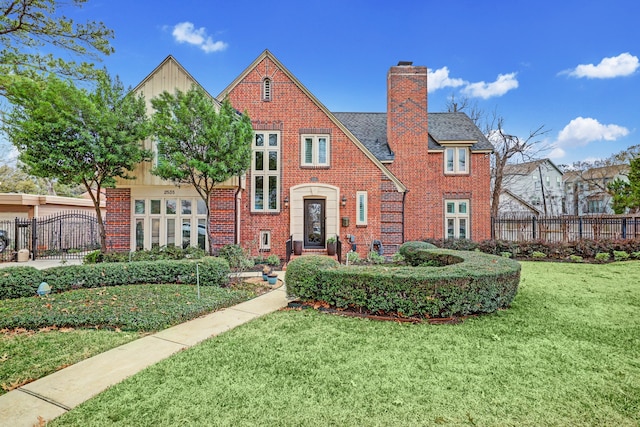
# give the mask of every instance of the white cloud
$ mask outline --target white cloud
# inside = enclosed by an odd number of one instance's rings
[[[449,77],[449,70],[446,66],[441,68],[433,71],[429,68],[427,72],[428,78],[428,91],[431,92],[442,88],[449,87],[458,87],[463,85],[467,83],[462,79]]]
[[[639,58],[628,53],[623,53],[615,57],[607,57],[602,59],[600,63],[596,65],[592,64],[584,64],[578,65],[575,69],[563,72],[571,76],[581,78],[612,78],[626,76],[633,74],[640,66]]]
[[[591,142],[600,140],[613,141],[630,133],[627,128],[613,124],[600,124],[597,119],[578,117],[574,119],[559,132],[556,142],[559,146],[572,147],[584,146]]]
[[[561,159],[561,158],[565,156],[566,152],[562,148],[556,147],[549,152],[548,157],[553,160]]]
[[[199,47],[206,53],[221,51],[227,48],[227,43],[220,41],[214,41],[211,36],[208,36],[205,28],[203,27],[196,29],[193,23],[189,22],[182,22],[174,26],[172,34],[178,43],[188,43]]]
[[[478,97],[486,99],[496,96],[502,96],[510,90],[517,88],[519,84],[516,78],[516,73],[511,73],[507,74],[500,74],[495,82],[488,83],[483,81],[468,84],[461,92],[471,97]]]

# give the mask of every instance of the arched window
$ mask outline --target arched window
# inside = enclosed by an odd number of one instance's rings
[[[271,79],[269,78],[264,78],[263,83],[263,100],[266,101],[270,101],[271,99],[272,94]]]

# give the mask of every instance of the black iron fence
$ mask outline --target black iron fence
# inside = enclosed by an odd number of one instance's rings
[[[0,253],[0,261],[11,261],[16,260],[20,251],[28,251],[29,257],[33,259],[40,258],[51,258],[55,259],[72,258],[80,258],[90,251],[100,248],[100,241],[97,217],[93,213],[69,211],[46,217],[29,219],[17,218],[10,220],[0,221],[0,249],[4,249]]]
[[[551,242],[561,242],[576,241],[584,239],[633,239],[640,238],[640,216],[610,215],[602,215],[598,216],[548,216],[544,217],[526,216],[505,216],[493,217],[491,223],[491,233],[492,239],[512,241],[522,241],[539,240]]]

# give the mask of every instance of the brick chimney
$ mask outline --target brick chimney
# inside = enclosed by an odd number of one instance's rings
[[[396,158],[389,168],[405,185],[409,189],[405,199],[404,214],[404,241],[420,239],[426,237],[426,222],[428,218],[428,212],[425,194],[428,188],[427,173],[429,166],[427,162],[428,135],[427,92],[427,66],[413,66],[411,62],[400,61],[398,65],[390,68],[387,78],[387,141]]]

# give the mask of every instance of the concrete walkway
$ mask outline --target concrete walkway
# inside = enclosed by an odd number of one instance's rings
[[[219,335],[249,321],[278,310],[288,304],[284,285],[256,298],[164,330],[97,355],[18,388],[0,397],[0,426],[31,427],[39,424],[39,417],[45,420],[50,420],[65,413],[85,401],[147,367],[167,358],[177,352],[195,345],[206,339]],[[280,272],[278,277],[284,281],[284,272]],[[36,264],[37,269],[43,264]],[[11,263],[21,265],[27,263]]]

